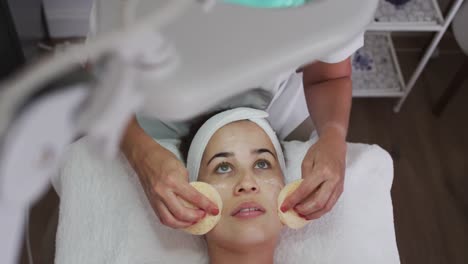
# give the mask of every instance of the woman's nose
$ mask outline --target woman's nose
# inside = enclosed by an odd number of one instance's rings
[[[250,193],[256,193],[260,191],[259,186],[253,177],[249,175],[246,175],[242,177],[242,178],[236,186],[235,193],[237,195],[245,194]]]

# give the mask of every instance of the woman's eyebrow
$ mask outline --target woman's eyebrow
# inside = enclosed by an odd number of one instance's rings
[[[213,159],[221,157],[230,157],[234,156],[234,153],[232,152],[221,152],[216,154],[208,161],[207,165],[209,165],[209,164]]]
[[[252,154],[256,154],[269,153],[274,157],[276,158],[276,157],[273,153],[273,152],[268,149],[264,148],[259,148],[261,149],[256,149],[252,151]]]

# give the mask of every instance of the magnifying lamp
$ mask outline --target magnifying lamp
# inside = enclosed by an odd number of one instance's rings
[[[248,6],[248,7],[267,8],[280,8],[295,7],[300,6],[305,4],[310,1],[308,0],[224,0],[224,2]]]

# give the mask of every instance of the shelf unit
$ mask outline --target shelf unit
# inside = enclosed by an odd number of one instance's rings
[[[352,78],[354,87],[353,96],[358,97],[401,97],[403,93],[404,82],[390,34],[388,33],[367,33],[365,39],[364,47],[356,52],[353,59],[353,74]],[[363,61],[359,64],[355,63],[357,61]]]
[[[386,0],[380,0],[379,6],[376,12],[374,21],[368,27],[365,37],[365,43],[364,47],[357,51],[353,58],[353,96],[358,97],[391,97],[400,98],[394,109],[395,112],[399,112],[408,95],[427,64],[427,63],[464,0],[455,0],[452,5],[446,16],[444,17],[436,0],[411,0],[398,8]],[[434,32],[435,34],[432,41],[409,80],[406,83],[402,75],[391,37],[391,33],[399,31],[411,32]]]

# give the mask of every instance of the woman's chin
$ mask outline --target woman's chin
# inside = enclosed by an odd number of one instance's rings
[[[207,239],[215,241],[226,241],[235,245],[252,246],[257,245],[277,239],[282,228],[281,224],[278,219],[278,224],[274,224],[271,222],[260,221],[260,218],[246,220],[233,219],[228,222],[218,224],[214,229],[207,234]]]
[[[265,243],[269,241],[273,238],[270,233],[263,231],[265,230],[251,229],[250,228],[245,230],[233,230],[229,237],[225,234],[217,239],[227,242],[231,246],[238,248],[243,247],[249,247]]]

